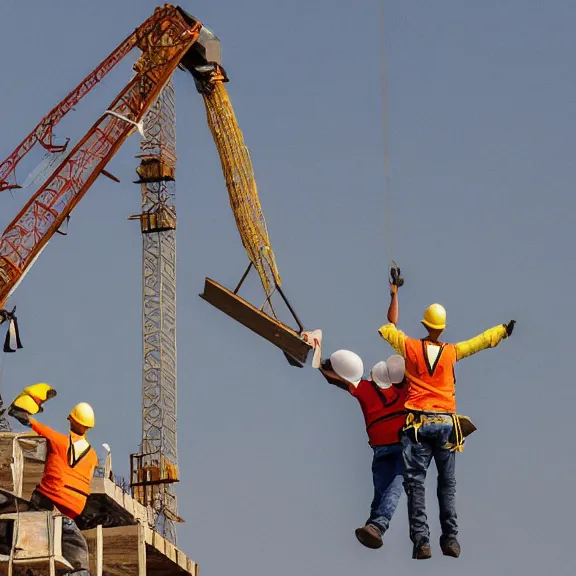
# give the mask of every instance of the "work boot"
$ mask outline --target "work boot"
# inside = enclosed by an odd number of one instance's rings
[[[428,559],[432,557],[432,554],[430,544],[428,538],[421,538],[418,542],[414,544],[412,558],[420,560],[423,559]]]
[[[451,535],[449,536],[442,536],[440,539],[440,546],[444,555],[456,558],[458,558],[460,554],[461,550],[460,545],[456,537],[456,536]]]
[[[359,542],[368,548],[373,549],[377,549],[383,546],[382,538],[382,531],[376,526],[372,524],[368,524],[363,527],[355,530],[355,534]]]

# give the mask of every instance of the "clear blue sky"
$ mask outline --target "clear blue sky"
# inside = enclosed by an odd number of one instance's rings
[[[448,309],[447,340],[458,341],[514,317],[518,323],[512,339],[459,365],[458,410],[472,417],[479,428],[457,460],[458,504],[463,554],[458,561],[441,556],[433,467],[427,484],[434,557],[426,563],[412,561],[404,497],[381,551],[368,551],[356,542],[353,530],[365,522],[372,494],[369,449],[359,408],[348,394],[328,386],[315,370],[290,368],[279,351],[198,298],[206,274],[232,288],[246,265],[200,96],[184,72],[176,76],[178,116],[178,287],[180,511],[187,521],[180,531],[180,546],[200,564],[203,576],[252,576],[400,574],[455,575],[573,573],[574,463],[573,409],[576,399],[573,377],[574,259],[574,151],[576,84],[574,65],[576,3],[565,0],[545,3],[528,0],[462,2],[387,2],[386,48],[389,91],[393,256],[402,266],[407,280],[401,294],[400,325],[408,334],[419,336],[421,310],[436,300]],[[323,328],[326,352],[343,347],[359,352],[368,367],[392,352],[377,334],[387,309],[386,266],[392,250],[386,239],[378,3],[330,0],[279,2],[223,0],[182,5],[218,34],[230,79],[229,90],[255,166],[260,195],[285,289],[308,328]],[[125,219],[139,210],[139,188],[134,184],[138,138],[134,135],[108,167],[123,183],[100,178],[73,214],[68,237],[56,237],[10,302],[18,305],[25,350],[8,358],[1,392],[9,400],[26,384],[49,381],[60,393],[46,408],[43,421],[63,430],[69,408],[80,399],[94,404],[98,423],[90,438],[112,445],[115,471],[127,473],[129,453],[137,450],[140,436],[140,237],[138,225]],[[6,0],[3,5],[0,157],[6,156],[34,124],[156,7],[152,0],[53,1]],[[131,76],[130,62],[108,78],[63,125],[58,135],[79,137]],[[23,192],[0,197],[0,226],[5,227],[26,199]],[[255,281],[245,294],[259,302]]]

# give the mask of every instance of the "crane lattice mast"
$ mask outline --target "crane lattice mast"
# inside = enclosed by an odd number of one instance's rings
[[[176,291],[176,214],[175,210],[176,120],[174,87],[170,80],[144,119],[145,135],[141,142],[141,163],[137,170],[142,193],[142,213],[134,218],[140,219],[142,236],[142,323],[143,351],[142,382],[142,438],[141,453],[136,456],[137,482],[135,488],[139,500],[152,507],[156,529],[170,542],[177,543],[175,522],[179,521],[174,483],[178,480],[177,435]]]

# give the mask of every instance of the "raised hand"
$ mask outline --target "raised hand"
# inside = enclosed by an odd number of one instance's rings
[[[510,336],[512,333],[513,332],[516,321],[514,320],[512,320],[508,322],[510,323],[504,324],[505,329],[506,327],[507,336]]]

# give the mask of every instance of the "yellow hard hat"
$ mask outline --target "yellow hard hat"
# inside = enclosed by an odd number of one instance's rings
[[[69,414],[68,419],[73,421],[87,428],[93,428],[95,424],[95,419],[94,412],[92,408],[89,404],[85,402],[81,402],[74,407]]]
[[[31,415],[37,414],[41,410],[39,406],[33,398],[29,395],[25,393],[22,393],[14,400],[11,406],[18,408],[26,412]]]
[[[442,305],[435,303],[428,307],[425,311],[423,317],[422,324],[428,328],[433,329],[437,329],[441,330],[445,329],[446,325],[446,310]]]
[[[35,401],[41,404],[42,403],[52,398],[57,394],[55,390],[49,385],[45,383],[38,383],[24,388],[23,393],[25,393],[32,397]]]

